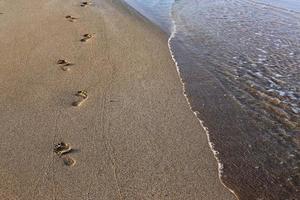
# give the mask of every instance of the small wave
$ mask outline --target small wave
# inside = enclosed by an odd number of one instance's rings
[[[275,199],[290,198],[296,195],[297,173],[294,168],[297,164],[298,149],[299,142],[294,132],[299,128],[299,78],[296,74],[299,74],[300,54],[299,50],[300,42],[298,37],[300,29],[296,15],[291,15],[286,10],[273,7],[269,10],[265,5],[255,4],[250,0],[233,1],[229,0],[201,0],[189,1],[181,0],[174,3],[171,17],[174,28],[169,40],[169,48],[183,86],[184,93],[191,109],[205,128],[209,143],[219,164],[219,173],[222,183],[232,191],[239,191],[240,199],[259,198]],[[275,163],[289,163],[289,167],[284,169]],[[229,139],[233,140],[225,145],[221,142]],[[227,116],[223,113],[237,113],[232,116]],[[230,128],[222,128],[224,124],[230,124]],[[287,154],[297,155],[294,157],[284,156]],[[235,157],[234,162],[229,160],[233,159],[228,154]],[[279,186],[274,186],[275,181]],[[249,153],[255,150],[255,154]],[[239,167],[246,164],[249,166]],[[222,136],[227,134],[228,138]],[[255,193],[252,188],[256,188]]]
[[[172,16],[172,8],[170,11],[170,18],[172,22],[172,29],[171,34],[168,40],[168,45],[170,52],[172,58],[176,67],[177,73],[182,85],[183,93],[183,94],[185,97],[190,109],[198,120],[201,126],[205,132],[206,134],[209,146],[217,162],[218,166],[218,176],[220,181],[230,192],[234,194],[237,199],[238,199],[238,197],[236,193],[222,181],[223,168],[223,164],[222,163],[218,157],[219,152],[215,149],[214,144],[210,139],[210,135],[209,132],[208,127],[204,126],[204,124],[202,120],[201,120],[199,116],[199,112],[193,110],[190,102],[189,99],[186,94],[186,89],[185,84],[181,76],[180,69],[180,68],[176,59],[175,56],[174,51],[173,53],[171,42],[172,44],[172,39],[175,38],[176,34],[176,23]]]

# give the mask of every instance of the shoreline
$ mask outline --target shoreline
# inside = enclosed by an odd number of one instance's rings
[[[182,87],[183,94],[189,106],[190,110],[195,116],[195,117],[199,122],[207,137],[207,140],[209,147],[213,154],[215,159],[216,159],[218,166],[218,175],[219,179],[223,186],[229,190],[235,197],[237,199],[239,199],[237,193],[227,185],[226,185],[222,179],[223,168],[223,164],[218,157],[219,152],[218,152],[214,146],[215,144],[211,141],[210,134],[208,129],[209,128],[204,125],[204,121],[202,121],[200,117],[196,116],[200,114],[199,111],[194,110],[190,101],[187,94],[187,90],[182,76],[180,72],[180,67],[176,59],[175,58],[175,53],[172,49],[171,41],[174,37],[175,39],[176,31],[176,25],[174,20],[172,20],[173,25],[173,29],[171,34],[168,40],[168,45],[170,52],[172,58],[176,67],[176,68]]]
[[[190,110],[182,93],[182,87],[168,50],[167,39],[161,31],[131,15],[125,10],[107,1],[101,1],[99,7],[94,6],[80,7],[80,1],[32,0],[28,4],[15,1],[4,2],[4,14],[0,16],[0,20],[5,22],[0,25],[0,35],[3,45],[0,56],[1,63],[0,70],[3,91],[5,95],[0,97],[1,104],[6,106],[1,108],[0,123],[4,126],[0,150],[1,154],[0,175],[4,182],[0,181],[0,197],[15,199],[53,199],[158,199],[234,199],[233,195],[219,182],[217,164],[208,145],[205,132]],[[69,142],[75,151],[69,155],[77,161],[73,167],[65,166],[59,157],[53,153],[53,146],[62,140]],[[78,90],[87,90],[89,97],[80,107],[74,108],[71,104],[75,100],[74,93]],[[64,71],[55,63],[59,59],[65,59],[71,62],[70,71]],[[82,34],[96,34],[85,43],[80,42]],[[74,15],[77,19],[73,23],[65,20],[66,15]],[[12,145],[14,150],[10,151]]]
[[[215,144],[211,141],[209,132],[208,127],[206,127],[200,117],[197,116],[197,113],[199,116],[199,112],[193,109],[190,101],[187,94],[187,90],[184,82],[180,72],[180,68],[176,59],[175,60],[175,55],[174,50],[172,50],[171,40],[174,38],[177,32],[176,29],[176,24],[173,18],[171,16],[170,18],[172,25],[172,27],[166,27],[168,26],[163,27],[156,23],[150,19],[143,15],[144,14],[132,6],[124,0],[120,0],[120,3],[127,9],[132,13],[138,17],[154,26],[163,32],[167,35],[168,35],[168,46],[170,53],[172,59],[176,68],[182,87],[182,95],[184,96],[189,107],[191,112],[195,115],[195,117],[199,122],[207,137],[207,141],[212,152],[217,162],[218,166],[218,173],[219,179],[223,186],[227,189],[234,195],[236,199],[239,199],[237,194],[230,186],[225,184],[225,183],[222,179],[223,168],[223,164],[218,157],[219,152],[218,152],[214,146]],[[167,32],[167,29],[170,29],[169,32]]]

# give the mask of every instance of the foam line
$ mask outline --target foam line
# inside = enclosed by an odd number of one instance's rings
[[[199,112],[193,110],[190,102],[186,94],[186,87],[181,75],[178,63],[176,60],[175,55],[173,51],[171,43],[173,38],[175,38],[177,31],[176,27],[176,23],[172,16],[173,7],[175,3],[174,1],[171,11],[170,9],[170,17],[172,24],[172,29],[171,34],[168,40],[168,45],[171,56],[173,61],[174,61],[179,78],[182,84],[183,91],[183,95],[184,95],[186,100],[188,104],[190,109],[198,120],[200,124],[203,128],[207,136],[208,143],[210,148],[213,153],[218,165],[218,176],[220,181],[224,187],[228,189],[231,193],[233,193],[236,198],[239,199],[236,193],[228,186],[222,181],[223,168],[223,164],[222,163],[218,157],[219,152],[217,150],[216,151],[214,146],[215,146],[213,142],[211,142],[208,127],[205,127],[203,121],[199,118],[198,117]]]

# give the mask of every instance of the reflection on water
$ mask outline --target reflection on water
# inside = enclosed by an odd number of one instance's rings
[[[176,33],[170,42],[171,50],[178,64],[181,78],[185,84],[185,92],[193,109],[208,129],[211,141],[218,154],[216,155],[223,166],[222,173],[222,179],[224,183],[235,191],[241,199],[261,199],[296,200],[300,195],[300,63],[300,1],[296,0],[176,0],[171,9],[171,0],[152,1],[132,0],[127,0],[134,4],[143,13],[158,24],[169,23],[168,14],[163,12],[170,12],[176,28]]]
[[[254,2],[267,4],[269,6],[273,6],[284,9],[296,12],[300,12],[300,5],[299,0],[253,0]]]
[[[170,11],[174,0],[125,0],[128,4],[138,11],[146,17],[158,25],[165,31],[169,33],[171,32],[172,26],[172,22],[170,14]]]

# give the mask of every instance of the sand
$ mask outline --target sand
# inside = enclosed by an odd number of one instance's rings
[[[119,3],[106,0],[98,0],[96,5],[81,7],[79,0],[0,0],[0,54],[0,123],[1,127],[0,152],[0,199],[16,200],[53,199],[59,200],[124,199],[191,199],[226,200],[235,199],[232,193],[223,186],[219,180],[217,163],[209,147],[206,134],[197,119],[191,111],[183,94],[182,86],[167,46],[167,35],[150,23],[125,9]],[[67,142],[73,149],[60,156],[52,151],[59,142]],[[56,62],[61,59],[71,64],[67,66]],[[91,34],[87,41],[81,41],[85,34]],[[83,95],[78,95],[78,91],[86,92],[88,99]],[[84,100],[78,107],[72,104]],[[77,19],[70,20],[69,15]]]

